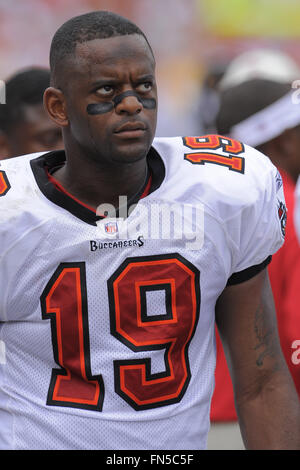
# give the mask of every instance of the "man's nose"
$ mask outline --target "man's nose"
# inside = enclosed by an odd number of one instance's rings
[[[143,106],[141,102],[139,100],[137,96],[133,95],[125,95],[124,97],[120,96],[120,101],[116,104],[115,109],[117,113],[124,114],[126,113],[130,115],[139,114],[142,110]]]

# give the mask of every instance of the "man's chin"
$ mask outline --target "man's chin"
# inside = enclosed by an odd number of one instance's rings
[[[121,164],[128,164],[137,162],[145,159],[150,149],[150,145],[140,144],[131,142],[131,144],[125,145],[120,148],[111,154],[111,161],[115,163]]]

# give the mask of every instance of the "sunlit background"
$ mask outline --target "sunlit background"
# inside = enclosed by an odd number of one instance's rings
[[[90,11],[100,9],[113,11],[125,16],[137,23],[146,34],[156,54],[159,91],[159,117],[157,135],[201,134],[205,129],[204,116],[209,110],[209,105],[203,99],[204,86],[210,85],[208,77],[215,77],[222,72],[230,60],[242,52],[259,47],[270,48],[287,53],[299,64],[300,60],[300,0],[294,0],[0,0],[0,79],[4,80],[17,71],[28,66],[37,65],[48,66],[48,55],[51,39],[57,28],[70,17]]]

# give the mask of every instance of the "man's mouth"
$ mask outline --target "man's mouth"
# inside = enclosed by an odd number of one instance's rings
[[[146,126],[141,122],[126,122],[116,129],[114,132],[117,136],[124,138],[137,138],[143,135],[145,135],[144,134],[146,130]]]

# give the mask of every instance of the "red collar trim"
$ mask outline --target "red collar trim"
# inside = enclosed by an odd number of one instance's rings
[[[66,190],[49,172],[47,168],[46,170],[48,179],[51,183],[55,185],[56,188],[74,200],[79,204],[83,206],[96,214],[96,210],[92,207],[84,203],[78,199]],[[148,181],[143,192],[140,197],[140,199],[142,199],[148,195],[150,191],[152,180],[152,175],[150,174],[149,178],[148,176]],[[104,217],[106,216],[101,216]]]

